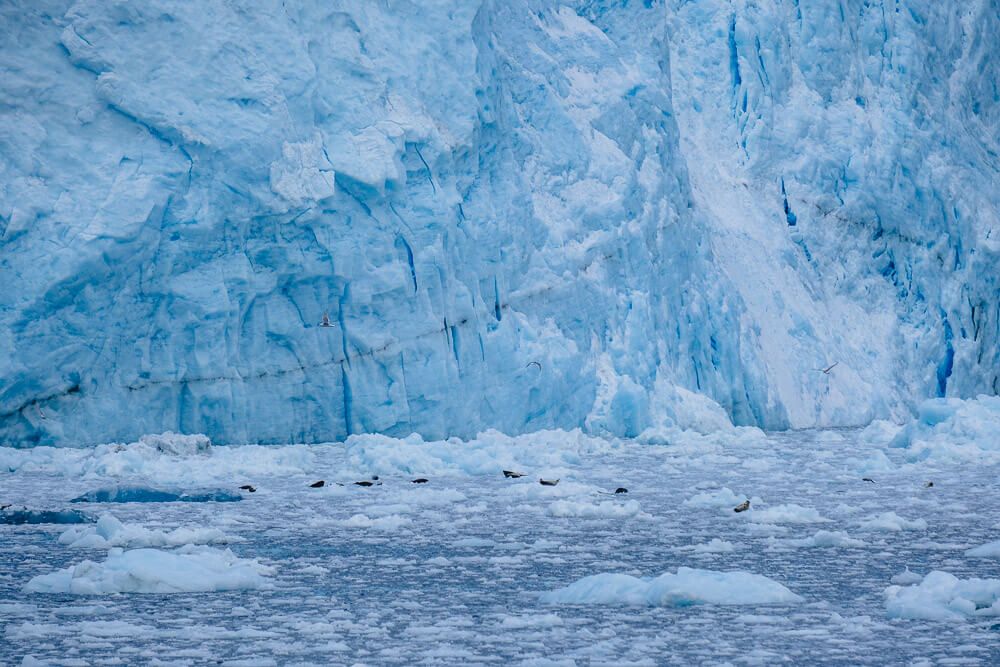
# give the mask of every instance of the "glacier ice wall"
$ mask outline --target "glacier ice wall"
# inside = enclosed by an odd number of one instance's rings
[[[911,408],[918,396],[967,396],[1000,392],[1000,63],[995,47],[1000,36],[1000,4],[993,0],[966,3],[841,1],[835,2],[677,2],[669,21],[673,55],[674,97],[695,203],[720,225],[714,230],[716,264],[729,272],[761,337],[778,401],[788,406],[792,424],[843,423]],[[791,358],[818,358],[841,362],[820,401],[798,400],[804,386],[827,381]]]
[[[146,431],[204,432],[218,442],[317,442],[366,431],[466,437],[489,426],[511,432],[578,426],[630,436],[659,421],[682,423],[703,409],[695,393],[719,402],[736,422],[776,427],[853,423],[903,412],[922,396],[997,393],[998,124],[995,2],[982,0],[957,8],[930,3],[819,2],[809,9],[787,2],[543,2],[539,0],[330,3],[43,0],[0,6],[0,364],[0,442],[19,445],[133,440]]]

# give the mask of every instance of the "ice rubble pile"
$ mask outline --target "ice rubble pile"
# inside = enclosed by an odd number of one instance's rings
[[[302,446],[272,447],[267,446],[211,447],[207,438],[200,435],[185,436],[167,432],[160,434],[142,436],[139,441],[127,444],[114,443],[85,448],[66,448],[38,447],[27,449],[0,448],[0,468],[12,472],[34,472],[61,473],[73,479],[135,483],[136,488],[145,483],[188,489],[209,485],[230,486],[235,478],[250,478],[266,474],[279,475],[302,474],[315,468],[318,449]]]
[[[215,442],[323,442],[362,432],[468,438],[489,427],[510,433],[575,427],[633,437],[649,427],[685,425],[695,393],[723,409],[696,422],[701,430],[722,419],[771,427],[858,423],[905,412],[913,396],[965,396],[998,390],[998,147],[997,56],[990,39],[1000,28],[991,0],[954,3],[915,0],[903,11],[876,1],[847,13],[835,2],[563,3],[535,0],[411,3],[258,2],[247,12],[231,4],[73,0],[17,0],[0,6],[0,250],[0,441],[21,445],[74,445],[133,440],[145,432],[205,433]]]
[[[983,463],[1000,461],[1000,396],[981,396],[969,400],[947,399],[930,399],[921,404],[916,418],[909,421],[890,442],[888,446],[905,450],[906,459],[911,462],[927,460],[958,463],[975,461]]]

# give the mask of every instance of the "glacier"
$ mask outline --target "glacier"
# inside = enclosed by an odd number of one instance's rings
[[[964,398],[1000,392],[1000,68],[994,46],[1000,29],[998,2],[730,0],[646,2],[508,0],[338,3],[16,0],[0,5],[0,401],[0,442],[17,446],[131,442],[150,432],[203,433],[218,443],[317,443],[361,433],[469,438],[489,427],[512,434],[559,428],[630,437],[661,426],[704,427],[721,420],[773,429],[860,424],[908,414],[928,397]]]

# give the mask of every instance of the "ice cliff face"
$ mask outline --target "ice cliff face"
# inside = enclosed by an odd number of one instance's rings
[[[854,423],[903,412],[922,396],[998,393],[999,59],[989,51],[1000,27],[996,2],[948,3],[643,3],[514,1],[209,3],[46,0],[0,7],[0,371],[0,441],[9,444],[89,444],[167,430],[205,433],[218,442],[317,442],[365,431],[465,437],[490,426],[509,432],[575,426],[629,436],[657,423],[699,424],[707,395],[739,422],[775,427]]]

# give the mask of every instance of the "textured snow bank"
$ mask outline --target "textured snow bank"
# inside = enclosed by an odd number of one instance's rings
[[[95,526],[75,527],[67,530],[59,536],[59,543],[75,548],[88,548],[99,549],[115,547],[131,548],[146,547],[169,547],[193,544],[227,543],[238,541],[238,538],[231,537],[217,529],[182,526],[168,532],[148,529],[137,524],[124,524],[111,514],[102,514]]]
[[[930,459],[951,462],[1000,462],[1000,396],[982,395],[974,399],[930,399],[921,404],[917,417],[910,421],[890,442],[890,447],[906,449],[906,457],[911,463]]]
[[[961,579],[942,571],[931,571],[919,583],[909,586],[890,586],[885,590],[887,616],[894,618],[937,620],[955,620],[976,616],[1000,616],[1000,579]]]
[[[552,604],[616,604],[662,606],[685,606],[703,603],[725,605],[785,604],[801,602],[802,598],[784,586],[764,576],[740,571],[723,572],[682,567],[675,574],[667,573],[652,579],[642,579],[622,574],[604,573],[585,577],[564,588],[542,594],[541,601]]]
[[[272,573],[272,569],[255,561],[237,558],[230,550],[219,550],[208,547],[185,546],[175,551],[167,551],[146,548],[127,551],[112,548],[105,561],[98,563],[88,560],[54,573],[33,577],[24,588],[29,592],[86,594],[206,592],[245,589],[259,589],[267,586],[266,576]]]

